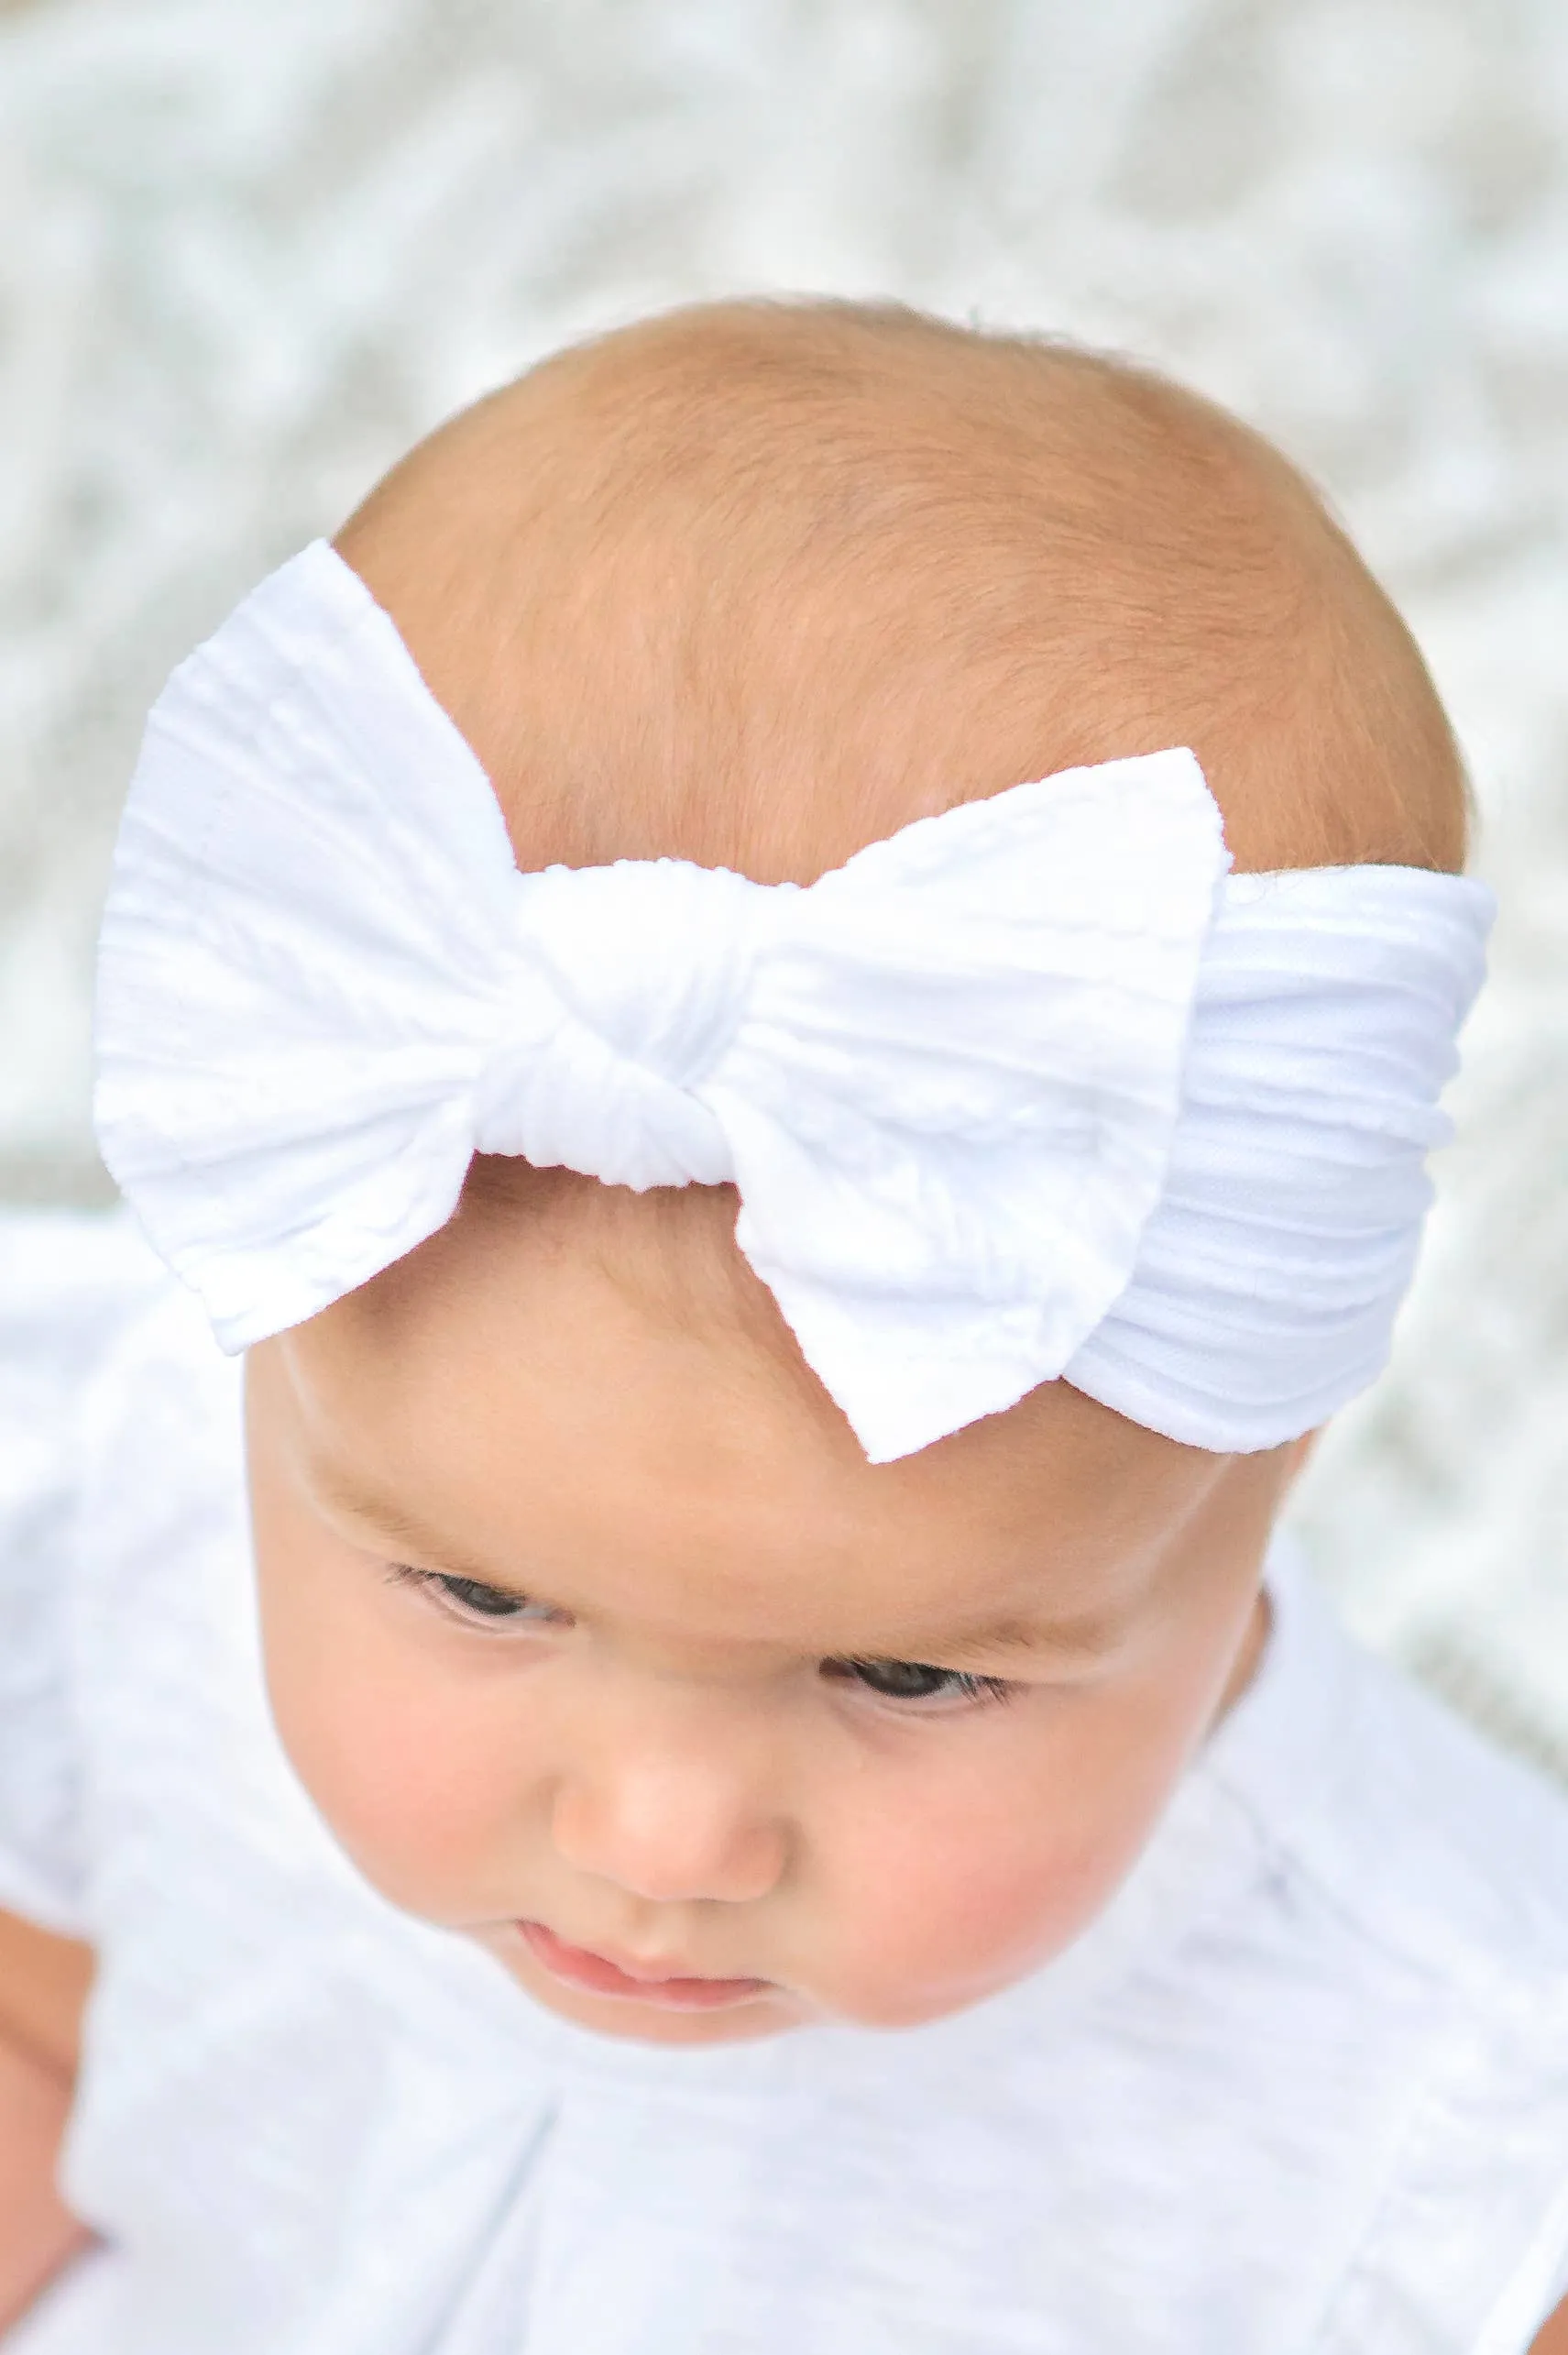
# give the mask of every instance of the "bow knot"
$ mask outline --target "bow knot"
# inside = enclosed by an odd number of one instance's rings
[[[475,1150],[524,1157],[538,1167],[561,1166],[637,1190],[733,1180],[733,1161],[723,1128],[696,1091],[723,1055],[747,998],[752,957],[772,895],[736,874],[664,860],[579,870],[558,867],[515,876],[514,936],[493,1040],[475,1083]]]

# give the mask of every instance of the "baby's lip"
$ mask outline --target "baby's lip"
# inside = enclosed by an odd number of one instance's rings
[[[752,2000],[772,1983],[757,1978],[718,1978],[676,1973],[634,1961],[622,1964],[598,1952],[574,1945],[540,1922],[520,1921],[517,1928],[532,1956],[551,1975],[572,1988],[623,2000],[634,2000],[676,2010],[720,2009]]]

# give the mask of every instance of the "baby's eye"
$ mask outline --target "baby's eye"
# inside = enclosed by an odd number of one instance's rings
[[[499,1589],[479,1580],[456,1574],[440,1573],[400,1564],[389,1565],[389,1574],[396,1582],[420,1587],[454,1616],[495,1623],[549,1623],[559,1618],[559,1613],[514,1591]]]
[[[436,1573],[431,1581],[446,1598],[465,1610],[487,1618],[511,1619],[535,1612],[538,1608],[523,1597],[466,1577]]]
[[[974,1702],[1006,1700],[1014,1689],[1004,1679],[943,1668],[930,1664],[890,1659],[850,1659],[828,1665],[839,1674],[847,1674],[882,1699],[908,1702],[940,1700]]]

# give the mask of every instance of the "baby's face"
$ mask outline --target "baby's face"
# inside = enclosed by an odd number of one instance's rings
[[[558,1206],[549,1187],[527,1216],[475,1190],[451,1228],[315,1323],[253,1352],[248,1378],[254,1503],[268,1673],[280,1731],[299,1773],[349,1854],[392,1902],[479,1941],[546,2007],[600,2031],[670,2043],[721,2042],[826,2019],[890,2026],[927,2020],[988,1996],[1062,1949],[1102,1907],[1146,1840],[1187,1759],[1251,1667],[1258,1634],[1258,1565],[1289,1453],[1227,1460],[1162,1441],[1058,1384],[910,1459],[874,1469],[795,1359],[760,1286],[737,1314],[678,1313],[691,1235],[733,1219],[723,1194]]]

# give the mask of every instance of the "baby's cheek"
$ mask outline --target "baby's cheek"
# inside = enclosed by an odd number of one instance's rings
[[[1111,1850],[1043,1824],[1027,1839],[980,1830],[966,1835],[930,1830],[916,1868],[883,1884],[881,1900],[862,1878],[848,1940],[846,2008],[877,2024],[910,2024],[938,2017],[1002,1988],[1063,1949],[1103,1904],[1118,1878]]]
[[[880,1826],[869,1812],[840,1843],[833,1871],[839,1892],[838,2001],[849,2015],[883,2025],[916,2024],[994,1993],[1062,1952],[1105,1906],[1145,1843],[1169,1785],[1157,1758],[1145,1758],[1141,1770],[1090,1774],[1090,1743],[1073,1770],[1063,1757],[1050,1775],[1030,1775],[1026,1757],[1014,1762],[1020,1772],[959,1777],[947,1787],[932,1777],[913,1806],[907,1793],[894,1795]]]
[[[466,1922],[480,1909],[521,1827],[516,1784],[516,1723],[491,1724],[491,1711],[455,1685],[364,1645],[354,1657],[335,1656],[319,1637],[302,1655],[283,1643],[270,1647],[269,1673],[277,1728],[296,1771],[336,1838],[367,1879],[393,1903],[436,1921]]]

